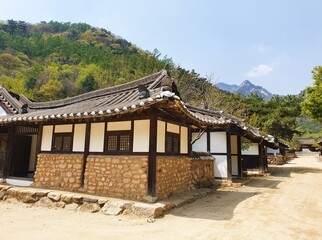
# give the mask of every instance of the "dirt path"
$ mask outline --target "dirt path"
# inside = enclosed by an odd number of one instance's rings
[[[144,219],[128,216],[119,217],[68,211],[60,209],[48,209],[19,204],[12,204],[0,202],[0,239],[97,239],[249,239],[276,239],[280,240],[295,239],[322,239],[322,162],[313,156],[302,156],[283,166],[271,167],[273,175],[265,178],[254,178],[241,188],[223,189],[219,190],[214,194],[178,209],[151,224]]]

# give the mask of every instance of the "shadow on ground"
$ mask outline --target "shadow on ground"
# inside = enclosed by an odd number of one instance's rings
[[[246,200],[259,194],[258,192],[248,192],[230,191],[226,191],[218,190],[213,194],[208,196],[202,199],[200,199],[192,203],[179,208],[172,211],[171,214],[172,215],[183,217],[205,219],[214,220],[218,221],[229,220],[233,218],[235,208],[242,202]]]

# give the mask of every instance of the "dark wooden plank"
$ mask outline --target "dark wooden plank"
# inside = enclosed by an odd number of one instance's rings
[[[227,130],[226,134],[227,148],[227,178],[230,180],[232,180],[232,166],[231,149],[231,135]]]
[[[87,158],[89,154],[90,135],[90,129],[91,125],[89,121],[87,122],[86,123],[85,141],[85,145],[84,154],[83,165],[81,179],[82,186],[84,186],[85,175],[85,171],[87,163]],[[106,131],[106,128],[105,129]]]
[[[149,140],[150,144],[149,147],[148,168],[148,195],[152,197],[156,197],[156,161],[157,141],[157,116],[155,112],[154,111],[151,115],[150,120],[150,131]]]
[[[210,136],[210,130],[207,130],[207,152],[210,152],[211,151],[210,146],[211,137]]]
[[[238,176],[241,177],[242,177],[243,170],[242,169],[242,151],[241,136],[239,135],[237,135],[237,148],[238,164]]]

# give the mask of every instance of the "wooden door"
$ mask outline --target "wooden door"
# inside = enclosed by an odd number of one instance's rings
[[[29,164],[30,156],[31,143],[32,139],[30,136],[14,136],[12,155],[10,170],[11,176],[22,177],[27,177],[28,173]]]

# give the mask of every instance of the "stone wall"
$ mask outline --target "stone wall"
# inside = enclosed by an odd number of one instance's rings
[[[214,179],[214,162],[213,160],[203,159],[192,159],[191,162],[192,183],[195,186],[200,188],[201,187],[211,187],[213,183]]]
[[[286,163],[286,158],[282,155],[268,155],[267,158],[268,164],[275,165],[282,165]]]
[[[188,190],[192,188],[191,175],[191,159],[186,156],[157,156],[156,165],[157,165],[156,174],[156,196],[160,199],[164,199],[172,195]]]
[[[105,195],[123,198],[127,198],[137,200],[145,200],[147,194],[148,175],[148,156],[117,156],[95,155],[88,155],[85,173],[84,190],[89,193],[96,194]]]
[[[81,189],[81,180],[83,164],[83,154],[46,154],[42,153],[38,155],[37,164],[35,174],[34,186],[39,187],[58,189],[71,190],[73,191]]]

